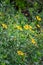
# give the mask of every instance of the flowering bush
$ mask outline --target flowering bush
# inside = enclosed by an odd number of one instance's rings
[[[28,21],[26,17],[19,11],[14,10],[14,9],[10,4],[8,5],[4,2],[2,3],[0,3],[0,65],[43,65],[43,60],[42,62],[43,58],[42,60],[43,54],[43,31],[41,29],[41,25],[42,19],[40,15],[41,14],[33,16],[34,18],[32,22]]]

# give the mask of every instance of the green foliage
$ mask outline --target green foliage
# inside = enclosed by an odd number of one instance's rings
[[[0,0],[0,2],[3,2],[7,4],[10,3],[10,0]]]
[[[41,32],[40,28],[41,29],[41,24],[43,20],[42,21],[42,16],[43,18],[42,11],[40,14],[34,14],[33,11],[35,12],[37,13],[35,9],[35,11],[34,10],[33,8],[29,8],[29,10],[31,14],[32,18],[32,22],[28,21],[26,17],[20,12],[22,11],[17,11],[12,7],[13,6],[9,4],[7,5],[6,3],[2,2],[1,4],[0,2],[1,7],[0,5],[0,65],[43,65],[42,60],[41,62],[43,55],[43,29]],[[21,55],[16,52],[19,51],[19,50],[23,52],[24,54],[25,55]],[[37,21],[36,16],[41,16],[40,17],[41,17],[41,21],[39,17],[38,18],[38,19]],[[37,25],[37,24],[40,25],[38,28]],[[28,25],[30,26],[32,26],[30,27],[29,28]],[[32,29],[30,28],[32,27],[33,28]],[[24,26],[26,25],[27,25],[28,26]],[[18,26],[20,27],[15,27]],[[39,33],[40,31],[40,35]],[[33,42],[32,40],[33,38]]]
[[[24,0],[15,0],[16,2],[16,4],[19,8],[24,9],[26,5],[26,1]]]

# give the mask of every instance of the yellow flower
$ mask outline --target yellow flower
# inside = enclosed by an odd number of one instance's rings
[[[32,39],[32,43],[35,44],[36,43],[34,39]]]
[[[37,27],[40,28],[40,26],[41,25],[37,24]]]
[[[6,24],[2,24],[2,27],[6,29],[7,29],[7,25]]]
[[[32,27],[31,26],[27,24],[27,25],[24,26],[24,29],[29,30],[27,29],[32,29]]]
[[[20,26],[16,26],[17,29],[22,31],[22,27]]]
[[[28,24],[24,26],[24,29],[28,30],[29,28]]]
[[[36,42],[35,39],[32,39],[32,42],[37,48],[38,46]]]
[[[18,55],[24,56],[23,55],[25,54],[21,51],[17,51]]]
[[[41,18],[38,16],[36,16],[36,19],[39,21],[41,21]]]

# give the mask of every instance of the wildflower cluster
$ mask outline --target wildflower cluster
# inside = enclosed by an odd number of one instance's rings
[[[5,4],[5,2],[3,2],[0,8],[1,9],[0,12],[0,65],[38,65],[42,65],[42,61],[41,60],[43,56],[43,31],[42,33],[43,30],[41,30],[41,25],[42,20],[41,16],[35,16],[37,15],[33,16],[31,17],[33,17],[32,21],[30,20],[28,21],[26,17],[19,11],[17,12],[18,11],[14,10],[14,8],[10,5]],[[3,8],[2,6],[3,4]],[[41,22],[39,22],[40,20]],[[41,64],[40,63],[41,61]]]

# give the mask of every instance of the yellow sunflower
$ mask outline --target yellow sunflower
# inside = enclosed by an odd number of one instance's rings
[[[36,19],[39,21],[43,20],[38,16],[36,16]]]
[[[7,29],[7,25],[6,24],[2,24],[2,27],[6,29]]]
[[[22,27],[20,26],[16,26],[17,29],[22,31]]]
[[[24,29],[29,30],[27,29],[31,29],[33,28],[29,25],[27,23],[24,27]]]
[[[21,51],[17,51],[17,54],[23,56],[25,54]]]

